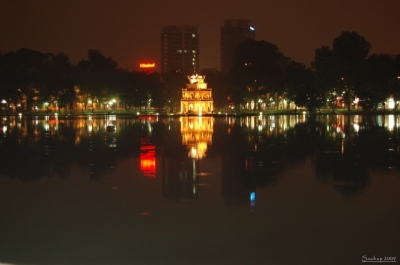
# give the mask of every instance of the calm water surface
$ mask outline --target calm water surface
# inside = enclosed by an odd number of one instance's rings
[[[360,264],[368,258],[400,257],[399,239],[400,231],[400,159],[399,116],[391,115],[373,116],[309,115],[277,116],[252,117],[173,117],[169,118],[145,117],[86,116],[74,118],[54,116],[25,118],[21,117],[1,117],[0,146],[0,263],[21,264]],[[107,125],[115,126],[115,132],[107,132]]]

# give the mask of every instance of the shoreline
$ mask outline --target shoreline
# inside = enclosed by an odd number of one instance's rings
[[[56,112],[50,111],[28,112],[24,112],[0,113],[0,117],[15,116],[51,116],[68,117],[91,116],[99,116],[110,115],[132,117],[154,116],[163,117],[177,117],[194,116],[192,117],[201,116],[209,117],[232,116],[243,116],[276,115],[352,115],[391,115],[400,114],[400,111],[388,110],[376,110],[372,111],[356,110],[339,109],[334,111],[325,109],[318,112],[311,112],[300,110],[272,110],[256,111],[228,112],[219,112],[211,114],[193,114],[176,112],[172,113],[158,112],[153,111],[141,112],[129,110],[119,110],[115,111],[97,110],[93,112],[89,111],[66,111]]]

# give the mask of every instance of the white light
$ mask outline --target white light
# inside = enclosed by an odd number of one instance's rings
[[[395,116],[393,115],[389,115],[388,117],[388,121],[387,126],[389,131],[393,131],[395,126]]]
[[[388,101],[388,108],[390,109],[394,109],[395,107],[395,103],[393,99],[394,98],[389,98]]]

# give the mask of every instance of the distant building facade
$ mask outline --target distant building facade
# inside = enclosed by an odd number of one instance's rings
[[[204,83],[205,77],[197,74],[192,74],[194,75],[188,76],[190,82],[186,86],[186,88],[182,88],[181,109],[181,113],[202,114],[208,114],[213,113],[214,109],[213,106],[212,89],[207,87],[207,83]]]
[[[165,73],[168,72],[181,72],[185,74],[193,74],[197,72],[199,68],[199,28],[194,26],[167,26],[162,28],[161,35],[161,72]]]
[[[255,30],[250,24],[250,20],[244,19],[232,19],[228,20],[224,20],[224,24],[221,28],[220,42],[221,64],[221,71],[227,71],[233,66],[234,58],[235,51],[239,44],[241,44],[244,40],[249,39],[255,39]]]

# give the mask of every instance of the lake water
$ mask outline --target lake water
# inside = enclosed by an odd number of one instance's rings
[[[388,257],[400,258],[399,238],[400,234],[400,117],[393,115],[366,116],[322,115],[313,116],[301,115],[190,117],[136,117],[92,116],[2,117],[0,135],[0,263],[15,264],[358,264]],[[107,126],[114,126],[115,131],[107,131]]]

